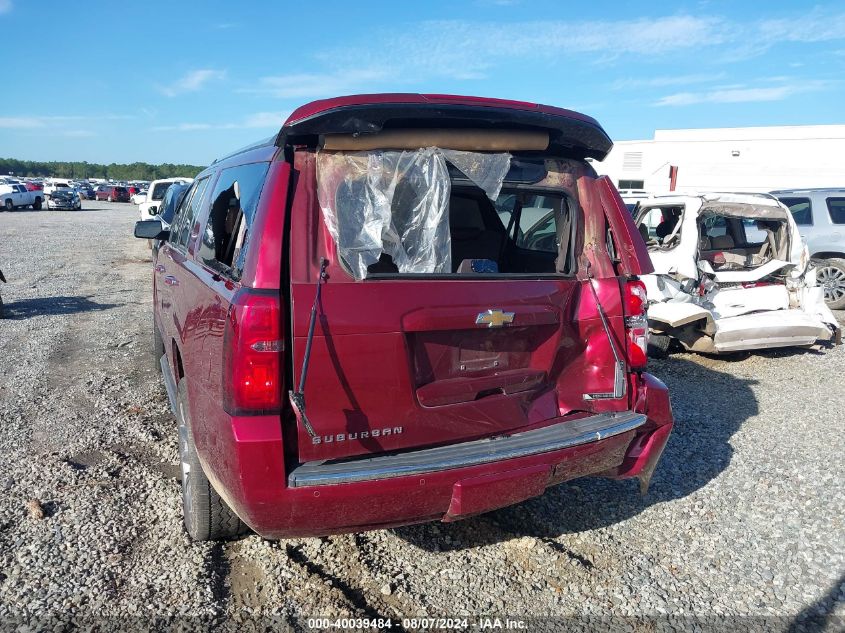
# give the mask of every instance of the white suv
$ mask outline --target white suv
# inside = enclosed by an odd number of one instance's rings
[[[52,180],[45,183],[43,191],[45,196],[49,197],[53,192],[59,189],[71,189],[73,188],[69,181],[57,180]]]
[[[845,188],[827,188],[825,189],[796,189],[772,191],[773,195],[789,208],[800,232],[801,237],[806,241],[810,255],[816,266],[818,284],[824,288],[825,299],[830,309],[845,310]]]
[[[169,186],[174,183],[192,183],[194,179],[188,178],[170,178],[166,179],[155,180],[150,184],[145,201],[139,205],[140,215],[140,220],[148,220],[153,218],[158,214],[158,210],[161,203]]]

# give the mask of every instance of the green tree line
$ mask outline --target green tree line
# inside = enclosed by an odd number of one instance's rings
[[[0,158],[0,175],[13,175],[17,177],[54,177],[79,179],[92,178],[102,178],[116,180],[139,180],[150,181],[162,178],[179,177],[195,177],[204,167],[194,165],[165,163],[156,165],[140,162],[128,164],[103,164],[83,162],[43,161],[30,161],[7,158]]]

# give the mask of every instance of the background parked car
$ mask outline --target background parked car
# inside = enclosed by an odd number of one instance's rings
[[[663,355],[674,340],[688,351],[716,354],[755,349],[810,345],[838,340],[838,322],[826,305],[795,223],[788,209],[769,194],[702,193],[656,196],[640,204],[635,220],[648,249],[655,273],[643,276],[649,300],[648,319],[651,335],[649,342],[652,353]]]
[[[43,194],[39,191],[29,191],[24,184],[2,184],[0,187],[0,204],[3,210],[11,211],[16,208],[21,208],[29,206],[36,210],[41,208],[43,199]]]
[[[825,301],[831,309],[845,309],[845,188],[776,190],[771,193],[789,208],[797,225],[801,236],[807,244],[810,254],[816,265],[818,284],[824,288]]]
[[[620,189],[619,193],[629,212],[634,213],[638,203],[643,202],[649,198],[649,193],[644,190],[636,189]]]
[[[95,196],[96,200],[106,200],[110,202],[129,202],[130,198],[127,187],[106,185],[98,187]]]
[[[77,186],[77,190],[81,199],[92,200],[95,198],[95,190],[91,185],[86,183],[82,183]]]
[[[134,204],[139,205],[146,201],[147,195],[147,189],[142,189],[130,197],[130,201]]]
[[[140,204],[140,218],[143,220],[151,219],[158,214],[158,209],[162,201],[169,186],[174,183],[191,183],[194,179],[186,178],[170,178],[157,180],[152,182],[149,187],[148,194],[144,202]]]
[[[71,188],[70,182],[65,180],[56,180],[45,183],[43,191],[45,196],[49,197],[53,192],[59,189],[67,189]]]
[[[54,191],[47,199],[47,209],[81,210],[82,206],[81,199],[76,189],[72,188],[65,188]]]

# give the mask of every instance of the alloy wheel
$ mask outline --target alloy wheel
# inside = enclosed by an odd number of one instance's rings
[[[817,270],[817,282],[823,288],[825,301],[829,303],[840,301],[845,297],[845,271],[833,266],[820,266]]]

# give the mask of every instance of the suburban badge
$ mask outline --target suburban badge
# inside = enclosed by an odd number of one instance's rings
[[[372,438],[386,437],[392,435],[397,435],[403,433],[403,427],[387,427],[380,429],[371,429],[366,431],[352,432],[321,436],[316,436],[312,437],[312,444],[315,445],[339,442],[361,440]]]

